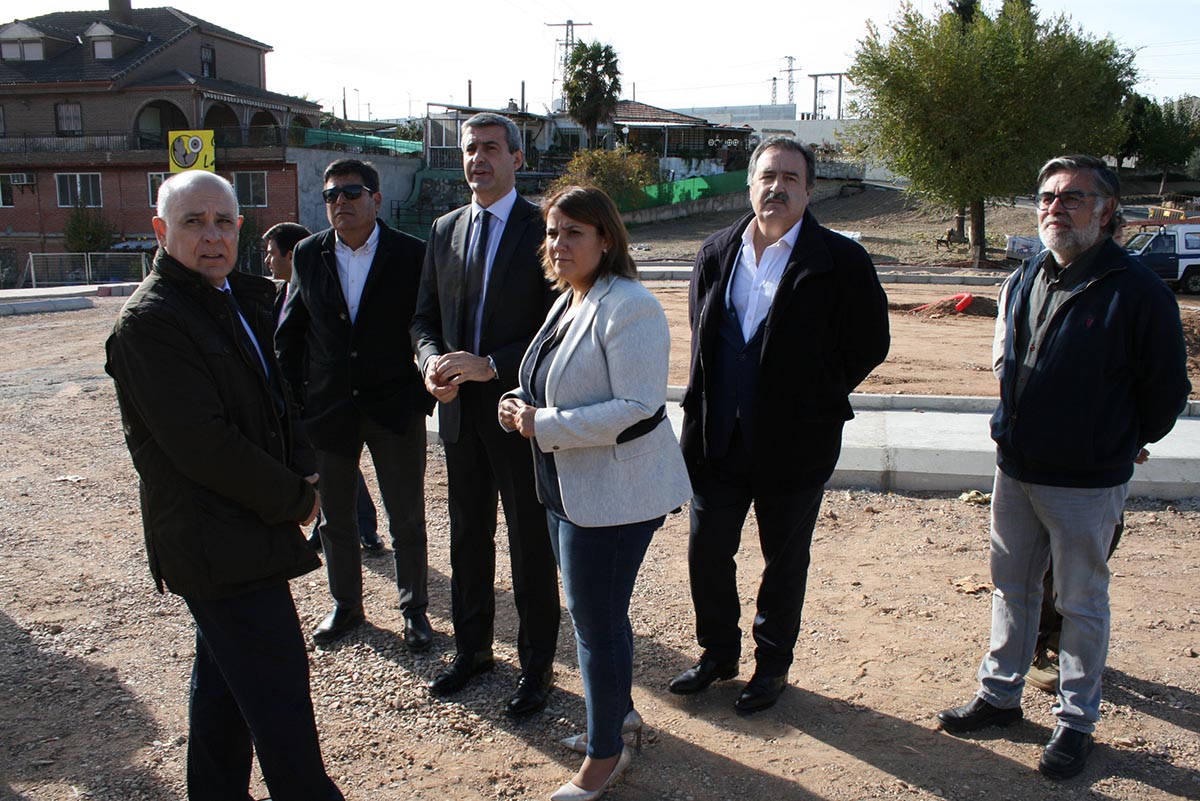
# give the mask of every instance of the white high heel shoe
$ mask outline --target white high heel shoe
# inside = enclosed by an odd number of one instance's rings
[[[632,755],[630,749],[623,746],[620,756],[610,775],[600,787],[590,791],[579,787],[572,782],[566,783],[550,796],[550,801],[597,801],[621,776],[628,767],[632,760]]]
[[[622,735],[635,733],[635,748],[639,755],[642,751],[642,738],[644,726],[644,721],[636,709],[632,709],[624,718],[621,730]],[[585,732],[560,739],[560,743],[570,750],[586,755],[589,735]]]

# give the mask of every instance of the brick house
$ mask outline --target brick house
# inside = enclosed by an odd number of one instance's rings
[[[169,175],[167,131],[211,128],[215,133],[217,171],[235,184],[245,215],[255,229],[301,218],[297,159],[288,157],[289,140],[302,143],[305,129],[318,127],[320,106],[303,99],[271,92],[265,89],[265,57],[272,47],[170,7],[131,9],[129,0],[111,0],[108,11],[60,11],[0,26],[0,267],[23,265],[29,252],[61,252],[63,227],[76,204],[98,210],[125,240],[152,239],[151,219],[157,186]]]

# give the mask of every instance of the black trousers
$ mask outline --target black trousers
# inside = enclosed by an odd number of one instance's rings
[[[320,530],[331,594],[339,608],[352,608],[362,604],[361,554],[356,505],[358,496],[359,462],[364,444],[371,453],[387,518],[395,562],[400,609],[406,615],[424,613],[428,605],[427,586],[428,567],[424,493],[424,478],[426,462],[426,430],[423,416],[418,412],[411,415],[403,435],[363,417],[358,436],[351,453],[318,451],[319,488],[325,518]]]
[[[696,615],[697,639],[705,654],[722,662],[735,662],[741,654],[740,605],[737,587],[735,558],[750,505],[754,504],[765,567],[760,585],[753,628],[756,669],[767,676],[785,675],[790,667],[801,621],[813,531],[823,493],[823,485],[798,487],[791,491],[766,493],[757,487],[741,433],[735,429],[727,454],[694,474],[688,559],[691,593]]]
[[[517,433],[505,433],[498,424],[495,405],[484,401],[468,384],[460,394],[461,422],[458,441],[445,444],[451,531],[452,613],[457,651],[462,655],[490,651],[494,634],[495,602],[495,534],[497,523],[497,495],[503,506],[508,532],[514,598],[519,620],[518,653],[523,673],[549,670],[555,655],[560,615],[557,569],[547,529],[545,511],[537,499],[531,444]]]
[[[189,801],[248,801],[253,752],[257,751],[259,763],[272,798],[278,801],[303,800],[341,801],[343,796],[326,774],[321,755],[310,694],[307,650],[289,587],[286,582],[230,599],[206,600],[185,599],[197,626],[196,652],[190,690],[190,731],[187,760],[187,780]]]

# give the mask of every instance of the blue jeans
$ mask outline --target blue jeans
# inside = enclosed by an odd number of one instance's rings
[[[561,572],[564,592],[573,622],[587,710],[588,756],[599,760],[619,755],[623,746],[621,732],[623,719],[632,708],[633,635],[628,613],[631,596],[638,572],[654,532],[663,524],[664,517],[637,523],[607,527],[580,527],[552,512],[546,511],[551,544]]]
[[[1059,647],[1059,699],[1053,710],[1060,724],[1082,732],[1092,732],[1099,717],[1102,673],[1106,662],[1110,626],[1108,554],[1124,505],[1129,485],[1103,488],[1058,487],[1018,482],[997,469],[991,508],[991,573],[994,586],[990,646],[979,670],[979,697],[1000,708],[1019,707],[1026,673],[1031,662],[1037,639],[1045,574],[1052,558],[1056,609],[1064,617]]]

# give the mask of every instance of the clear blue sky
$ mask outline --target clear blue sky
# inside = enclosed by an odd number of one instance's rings
[[[704,11],[702,5],[623,0],[600,3],[569,0],[470,0],[366,4],[169,0],[146,4],[134,0],[134,7],[173,3],[177,8],[271,45],[275,49],[267,58],[268,89],[291,94],[305,94],[340,113],[344,89],[350,117],[390,118],[424,114],[426,102],[467,103],[470,80],[474,106],[503,107],[510,98],[519,100],[523,79],[529,110],[541,112],[558,93],[557,70],[565,29],[547,23],[593,23],[576,29],[576,38],[611,43],[619,53],[625,97],[668,108],[770,103],[772,77],[778,77],[778,102],[787,102],[786,56],[794,57],[795,99],[801,110],[812,109],[813,74],[848,70],[868,19],[885,29],[900,7],[898,0],[814,3],[706,3],[723,11]],[[1065,12],[1090,35],[1115,37],[1121,45],[1135,50],[1141,79],[1137,91],[1160,98],[1200,93],[1200,33],[1196,33],[1197,0],[1158,0],[1150,6],[1116,0],[1046,0],[1034,3],[1044,17]],[[104,0],[25,0],[7,6],[26,18],[53,11],[108,8]],[[929,15],[945,8],[943,0],[913,0],[918,9]],[[999,0],[984,0],[985,8],[994,9]]]

